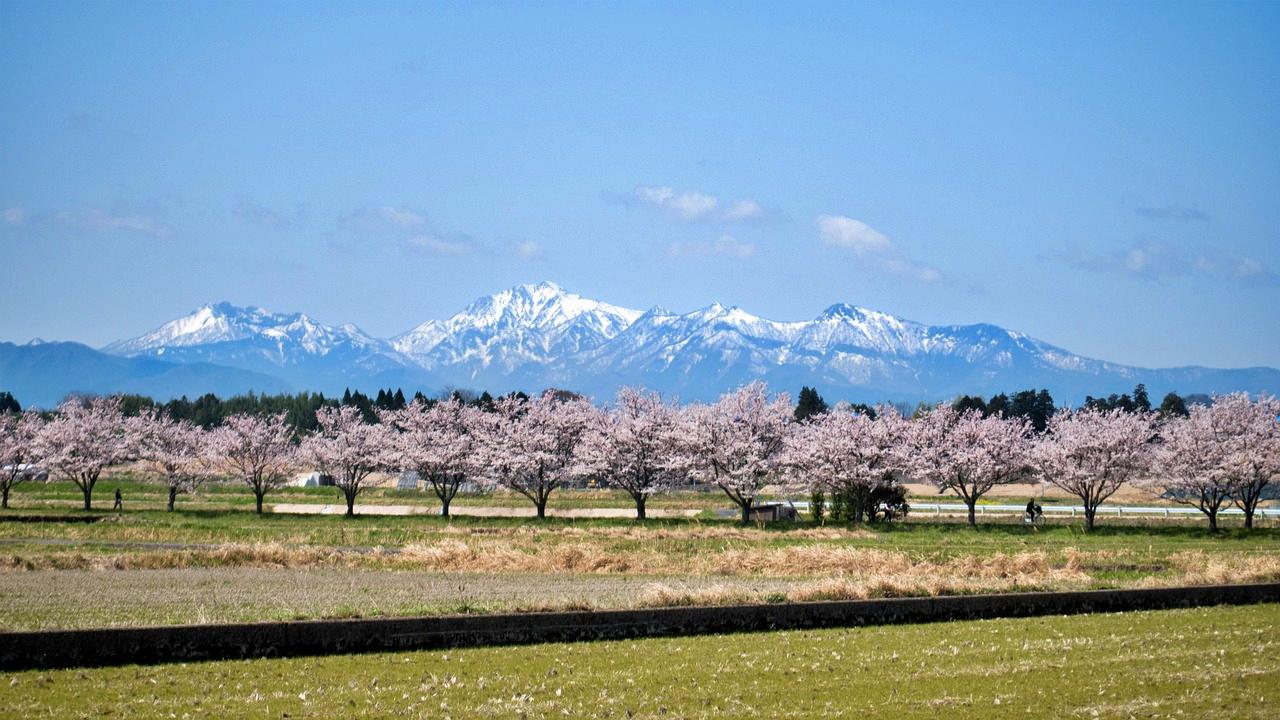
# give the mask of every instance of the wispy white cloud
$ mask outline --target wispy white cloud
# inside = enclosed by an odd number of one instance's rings
[[[427,227],[428,223],[426,216],[415,210],[390,206],[363,207],[342,218],[342,223],[354,231],[368,233],[384,233],[410,230]]]
[[[707,219],[714,214],[719,203],[718,199],[714,196],[695,191],[678,192],[668,186],[638,186],[634,192],[635,198],[642,203],[659,209],[679,219],[688,221]]]
[[[1144,239],[1118,250],[1102,252],[1091,252],[1078,249],[1069,249],[1059,254],[1071,265],[1091,271],[1124,275],[1159,283],[1182,278],[1200,278],[1245,285],[1280,285],[1280,276],[1262,261],[1255,258],[1215,252],[1209,250],[1183,247],[1155,239]]]
[[[860,256],[883,253],[893,250],[893,245],[889,238],[865,223],[845,216],[819,215],[816,220],[821,239],[828,245],[851,249]]]
[[[519,243],[515,247],[515,251],[516,255],[524,259],[532,260],[542,258],[544,255],[543,247],[538,243],[531,241],[524,241]]]
[[[433,254],[455,256],[470,253],[473,249],[472,243],[464,239],[447,239],[433,233],[419,234],[408,237],[407,242],[412,246],[421,249]]]
[[[829,246],[853,251],[855,255],[878,270],[902,277],[922,282],[935,282],[943,277],[937,269],[910,259],[897,248],[890,238],[864,222],[845,216],[824,214],[817,217],[815,221],[820,239]]]
[[[27,214],[24,208],[18,207],[9,207],[0,212],[0,218],[5,223],[11,225],[21,225],[27,220]]]
[[[167,239],[172,236],[172,229],[163,223],[150,216],[139,214],[116,214],[97,209],[87,210],[64,210],[53,213],[49,218],[52,223],[59,226],[80,230],[95,232],[122,231],[143,235],[159,239]]]
[[[723,216],[725,220],[733,222],[740,221],[756,220],[764,217],[765,213],[764,208],[754,200],[748,199],[736,199],[725,212]]]
[[[679,191],[669,186],[651,186],[644,185],[636,187],[626,201],[638,203],[658,210],[675,219],[687,222],[716,221],[731,223],[763,220],[767,215],[765,210],[756,200],[745,198],[736,199],[725,205],[716,195],[696,190]]]

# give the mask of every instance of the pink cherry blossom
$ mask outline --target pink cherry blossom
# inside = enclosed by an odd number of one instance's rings
[[[576,461],[576,449],[578,442],[598,411],[586,400],[550,391],[529,400],[514,396],[505,397],[495,402],[495,412],[488,414],[483,427],[482,459],[487,477],[494,483],[523,495],[534,503],[538,519],[545,517],[547,501],[552,492],[566,483],[579,473]]]
[[[667,490],[684,478],[675,460],[677,407],[663,402],[659,394],[625,386],[618,391],[615,403],[612,407],[594,414],[578,448],[578,462],[581,473],[600,479],[609,486],[625,490],[635,502],[638,520],[646,517],[646,501],[651,495]]]
[[[931,483],[941,492],[953,492],[964,501],[968,509],[968,521],[971,526],[976,525],[976,505],[980,498],[996,486],[1028,481],[1032,474],[1029,437],[1032,425],[1024,418],[1007,418],[993,415],[986,417],[974,410],[959,412],[948,405],[940,405],[910,422],[906,446],[909,474],[916,479]]]
[[[36,447],[40,437],[42,422],[38,413],[29,411],[19,414],[0,414],[0,490],[2,494],[1,508],[8,509],[11,490],[18,484],[29,478],[29,466],[35,462]]]
[[[1125,484],[1136,480],[1149,467],[1154,433],[1152,414],[1144,412],[1128,412],[1118,409],[1109,411],[1085,408],[1072,411],[1063,409],[1050,418],[1046,431],[1035,443],[1034,459],[1044,481],[1080,498],[1084,506],[1086,531],[1093,529],[1098,506]]]
[[[85,511],[91,510],[93,488],[105,468],[133,459],[134,453],[134,439],[129,432],[121,412],[121,400],[117,397],[100,397],[83,400],[73,399],[60,405],[53,419],[44,424],[39,436],[36,453],[48,467],[63,478],[72,482],[82,491]]]
[[[210,444],[217,462],[228,472],[238,477],[249,486],[255,495],[256,509],[260,515],[263,511],[263,499],[266,493],[284,485],[296,460],[296,448],[293,429],[286,421],[284,413],[264,416],[243,414],[231,415],[224,419],[223,424],[211,433]]]
[[[449,516],[451,502],[465,482],[481,480],[484,470],[480,454],[486,422],[483,410],[464,404],[454,397],[432,404],[417,402],[402,410],[385,412],[381,415],[383,423],[396,430],[389,437],[399,463],[414,470],[433,490],[442,503],[441,515]]]
[[[177,494],[193,492],[199,484],[211,474],[213,465],[207,432],[185,420],[175,420],[161,412],[151,411],[130,419],[138,457],[145,463],[150,472],[162,479],[167,484],[168,494],[167,510],[173,512]]]
[[[679,469],[698,481],[717,487],[739,506],[743,523],[749,522],[751,509],[758,494],[769,484],[780,480],[783,467],[782,458],[786,437],[793,423],[793,412],[789,398],[781,393],[770,400],[764,383],[755,382],[724,395],[713,405],[689,405],[681,411],[678,430],[679,444]]]

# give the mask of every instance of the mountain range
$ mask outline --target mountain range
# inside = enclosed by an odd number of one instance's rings
[[[392,338],[376,338],[349,324],[329,327],[302,313],[286,314],[223,303],[205,305],[150,332],[96,349],[75,343],[0,343],[0,386],[27,403],[48,407],[69,392],[137,392],[163,398],[184,394],[312,390],[335,394],[348,387],[369,390],[388,386],[434,393],[450,388],[531,391],[554,386],[605,399],[623,384],[642,385],[685,400],[706,400],[743,383],[760,378],[776,389],[794,392],[802,385],[817,386],[827,399],[915,401],[1047,386],[1058,400],[1077,404],[1084,396],[1126,391],[1143,382],[1154,397],[1171,390],[1206,393],[1280,391],[1280,370],[1272,368],[1216,369],[1197,367],[1148,369],[1086,358],[1028,336],[990,324],[930,326],[858,306],[836,303],[811,320],[778,322],[718,304],[681,314],[656,307],[643,312],[581,297],[549,282],[521,285],[478,300],[445,321],[431,320]]]

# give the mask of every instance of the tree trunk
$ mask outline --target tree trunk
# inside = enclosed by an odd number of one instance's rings
[[[1085,531],[1088,532],[1093,530],[1094,526],[1097,508],[1086,505],[1085,510]]]
[[[646,517],[646,500],[643,494],[635,495],[636,511],[638,520],[644,520]]]
[[[354,517],[354,504],[356,493],[344,490],[344,494],[346,502],[346,517]]]
[[[546,510],[547,498],[541,498],[536,501],[536,510],[538,519],[545,519],[546,515]]]
[[[1255,506],[1250,503],[1243,508],[1244,512],[1244,527],[1247,529],[1252,529],[1254,516]]]
[[[175,504],[177,492],[177,486],[172,486],[169,488],[167,508],[168,512],[173,512],[175,508]]]
[[[442,503],[441,516],[444,517],[450,517],[450,508],[451,498],[447,498],[442,496],[440,498]]]
[[[3,497],[1,502],[0,500],[0,508],[7,509],[9,508],[9,503],[10,487],[6,484],[3,489]]]
[[[256,512],[261,515],[263,512],[263,502],[264,492],[255,491],[256,507]]]
[[[976,499],[971,501],[966,501],[968,512],[968,525],[972,527],[976,527]]]
[[[1217,510],[1215,509],[1208,512],[1209,528],[1211,533],[1215,533],[1218,531],[1217,520]]]
[[[87,512],[91,510],[92,486],[82,486],[83,500],[83,510]]]
[[[741,504],[741,520],[743,525],[750,525],[750,514],[752,506],[752,501],[748,501]]]

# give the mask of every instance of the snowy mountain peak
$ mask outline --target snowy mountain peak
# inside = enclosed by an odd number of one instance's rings
[[[179,348],[195,348],[224,343],[255,343],[272,349],[282,364],[292,352],[324,356],[337,346],[352,346],[360,348],[380,348],[384,342],[371,337],[352,324],[333,327],[319,323],[304,313],[276,313],[254,306],[239,306],[224,301],[203,305],[190,313],[138,337],[114,343],[103,348],[105,352],[127,356],[146,355],[163,355]]]
[[[632,324],[642,313],[636,310],[589,299],[568,291],[551,282],[523,284],[477,300],[444,322],[428,321],[391,341],[399,351],[420,357],[432,352],[447,338],[455,339],[452,348],[441,348],[441,356],[456,359],[461,356],[483,356],[485,364],[503,353],[503,337],[522,347],[515,355],[523,359],[538,354],[534,348],[540,345],[548,352],[555,349],[562,337],[573,336],[575,346],[595,344],[612,338]],[[478,352],[477,343],[485,345],[484,352]],[[482,343],[478,339],[479,334],[486,336]],[[542,337],[531,338],[531,333]]]
[[[568,292],[551,282],[517,286],[475,302],[448,322],[453,325],[457,321],[481,327],[493,327],[501,325],[524,325],[536,327],[556,327],[566,325],[584,314],[608,315],[620,319],[627,326],[640,315],[638,311],[584,298],[574,293]]]

